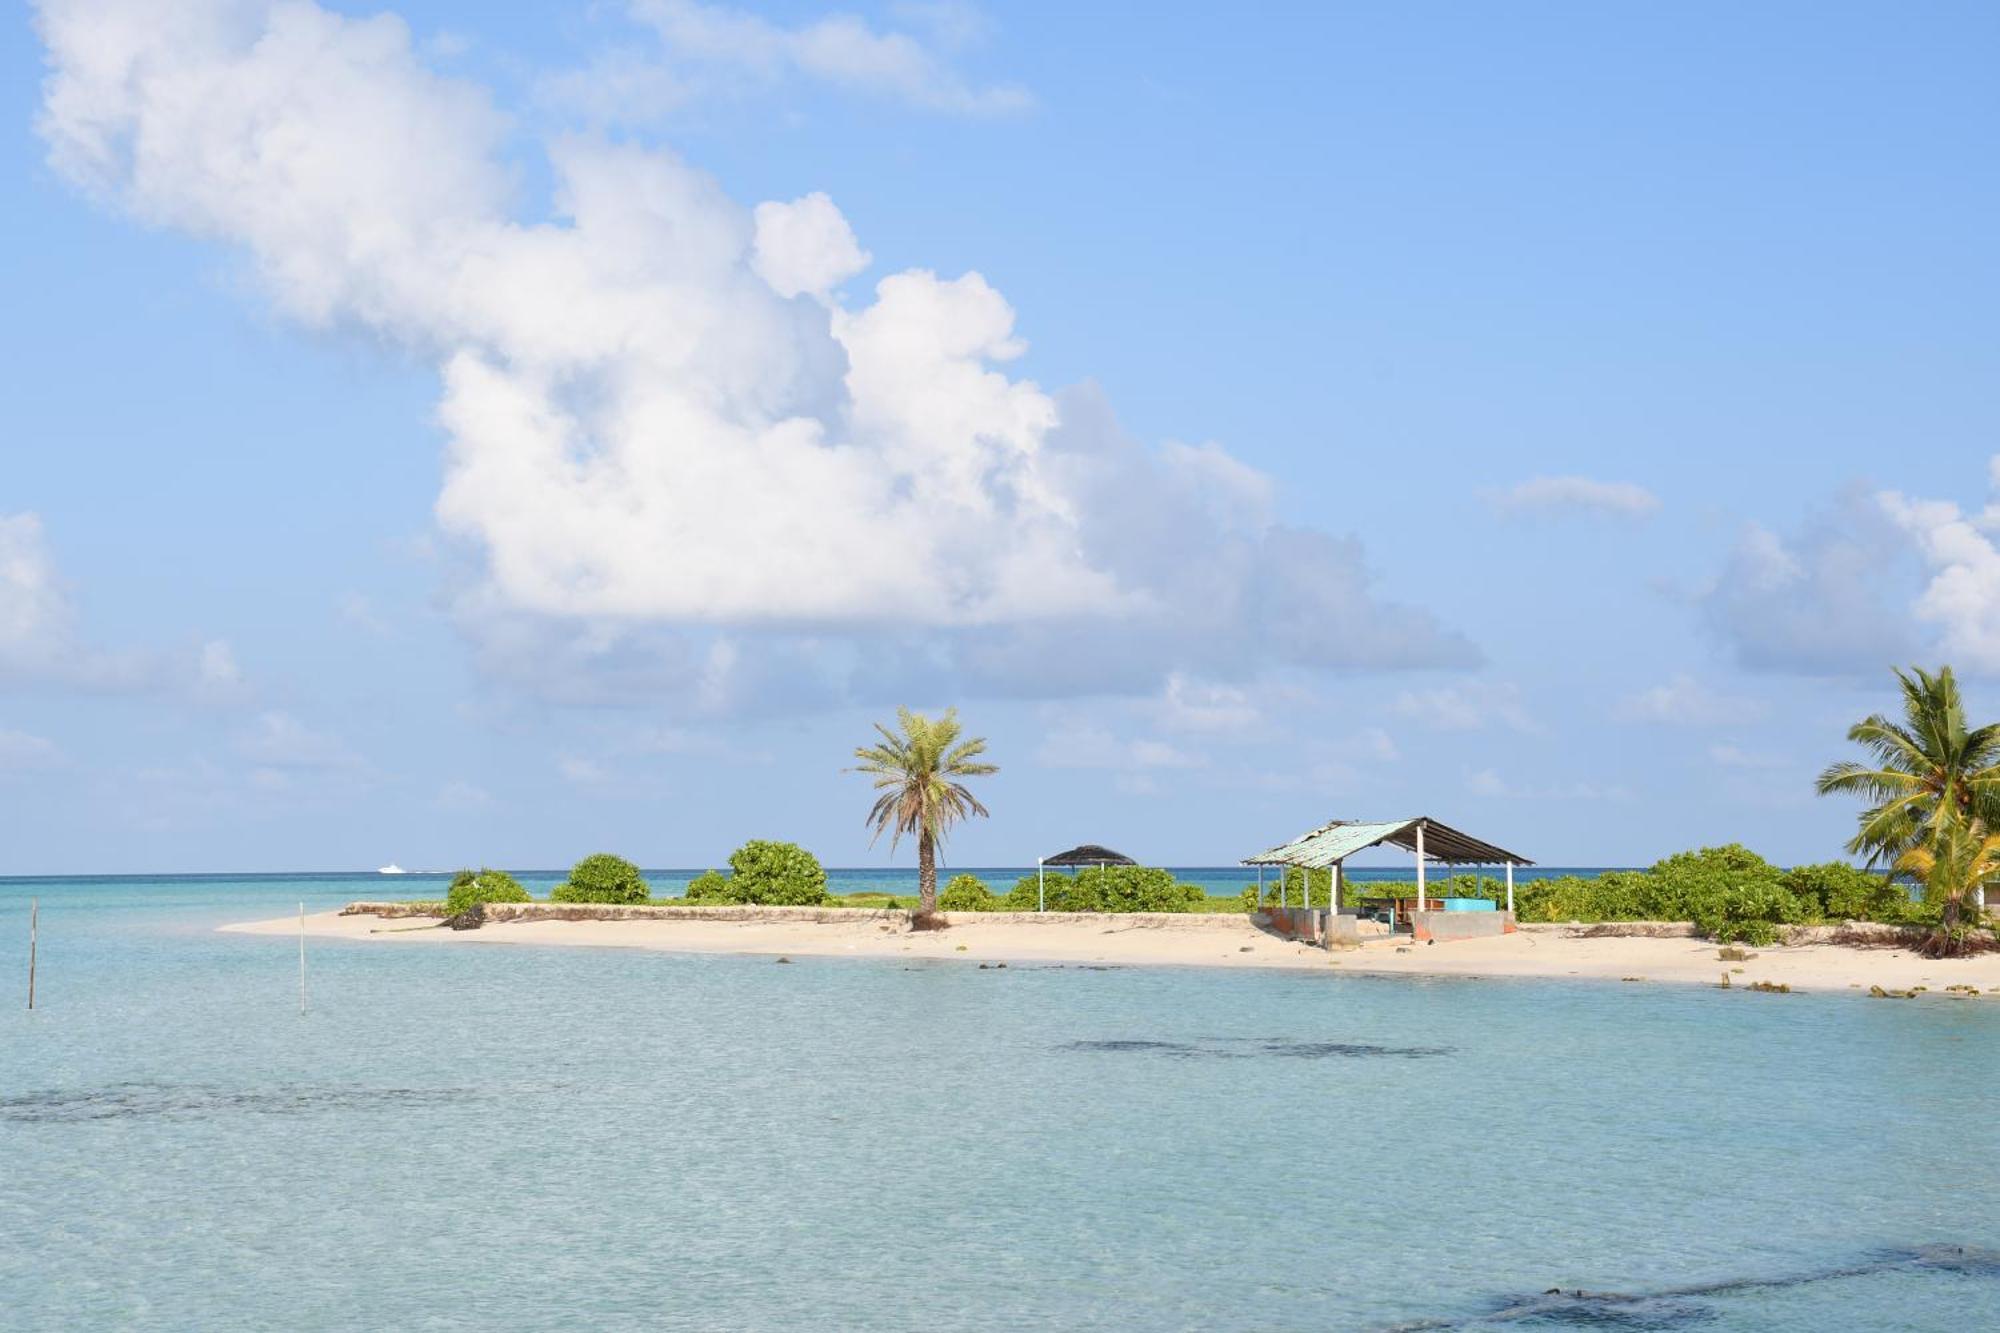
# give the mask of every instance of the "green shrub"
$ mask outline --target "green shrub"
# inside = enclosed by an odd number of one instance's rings
[[[1740,941],[1754,945],[1768,945],[1776,941],[1778,924],[1802,923],[1816,919],[1816,912],[1802,899],[1779,884],[1753,879],[1734,884],[1714,886],[1695,902],[1690,917],[1701,934],[1718,941]]]
[[[1047,911],[1094,911],[1102,909],[1094,902],[1085,900],[1074,877],[1057,872],[1047,872],[1045,876]],[[1004,910],[1033,912],[1037,910],[1039,887],[1044,877],[1031,873],[1018,880],[1015,886],[1001,900]]]
[[[1051,873],[1046,876],[1046,909],[1052,912],[1198,912],[1207,909],[1206,893],[1199,885],[1178,881],[1170,871],[1161,868],[1130,866],[1086,867],[1074,875]],[[1038,897],[1038,876],[1033,874],[1022,877],[1002,901],[1006,911],[1035,911]]]
[[[729,879],[712,868],[691,880],[684,893],[684,901],[690,904],[701,905],[729,904],[735,902]]]
[[[996,910],[1001,903],[983,881],[970,874],[959,874],[951,879],[939,897],[938,903],[940,910],[951,912],[984,912]]]
[[[829,903],[825,871],[815,856],[796,844],[752,839],[732,853],[729,859],[732,871],[728,881],[732,902],[760,905],[815,906]]]
[[[1872,873],[1841,862],[1796,867],[1783,873],[1780,882],[1797,896],[1813,901],[1818,915],[1829,920],[1897,921],[1907,916],[1915,901],[1905,887],[1877,873]]]
[[[566,882],[555,887],[551,895],[552,901],[572,903],[604,903],[623,904],[644,903],[648,899],[650,891],[639,870],[633,863],[611,854],[599,853],[585,857],[574,866]]]
[[[531,901],[531,896],[515,878],[506,872],[482,867],[476,872],[468,869],[459,871],[450,882],[445,909],[447,915],[456,916],[478,903],[500,902],[515,903]]]

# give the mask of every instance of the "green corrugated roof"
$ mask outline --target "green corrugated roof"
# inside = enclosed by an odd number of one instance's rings
[[[1322,827],[1278,847],[1246,860],[1244,864],[1280,864],[1325,868],[1355,853],[1376,845],[1417,821],[1411,820],[1390,822],[1343,822]]]
[[[1328,867],[1360,851],[1387,841],[1411,851],[1416,845],[1415,829],[1422,825],[1427,858],[1449,864],[1533,864],[1532,860],[1481,841],[1426,816],[1387,822],[1335,820],[1295,839],[1245,860],[1245,865],[1292,865],[1318,869]]]

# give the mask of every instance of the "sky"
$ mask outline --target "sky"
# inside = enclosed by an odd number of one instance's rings
[[[2000,206],[2000,10],[1973,4],[1159,6],[983,5],[315,3],[311,0],[42,0],[0,26],[0,844],[0,874],[558,866],[603,849],[661,868],[715,865],[748,837],[798,840],[832,866],[908,864],[911,849],[870,842],[852,751],[899,708],[956,709],[1002,770],[980,786],[992,814],[952,833],[952,864],[1013,866],[1086,840],[1162,864],[1225,865],[1330,819],[1431,815],[1547,865],[1636,865],[1689,846],[1740,840],[1785,863],[1839,857],[1855,811],[1811,792],[1853,721],[1896,704],[1892,666],[1953,664],[1977,720],[2000,703],[2000,280],[1990,224]]]

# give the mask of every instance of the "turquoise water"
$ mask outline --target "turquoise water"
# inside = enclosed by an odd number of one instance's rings
[[[1291,974],[698,957],[621,950],[310,945],[311,1010],[297,1013],[295,941],[215,934],[214,925],[380,893],[375,877],[0,883],[0,1326],[11,1328],[969,1328],[982,1327],[1952,1329],[2000,1326],[2000,1272],[1987,1256],[1921,1248],[2000,1245],[2000,1172],[1990,1146],[2000,1002],[1906,1002],[1649,987]],[[28,897],[41,898],[40,1009],[22,1009]],[[1521,1307],[1551,1286],[1649,1297]]]

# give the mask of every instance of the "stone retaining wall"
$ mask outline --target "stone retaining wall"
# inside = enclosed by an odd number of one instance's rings
[[[581,904],[538,901],[526,903],[487,903],[484,914],[486,923],[532,920],[691,920],[741,922],[889,923],[907,930],[914,913],[904,910],[839,907],[799,907],[730,905],[696,906],[650,904]],[[1247,918],[1243,913],[1207,913],[956,912],[938,914],[950,924],[1094,924],[1106,930],[1148,929],[1240,931]],[[340,914],[386,917],[436,916],[432,907],[408,903],[360,901],[348,904]]]
[[[1867,922],[1845,922],[1814,925],[1784,925],[1776,928],[1780,945],[1839,944],[1854,946],[1916,946],[1930,934],[1926,927]],[[1523,923],[1517,927],[1521,932],[1557,934],[1576,938],[1611,937],[1670,938],[1700,938],[1692,922],[1656,922],[1634,921],[1595,923]]]

